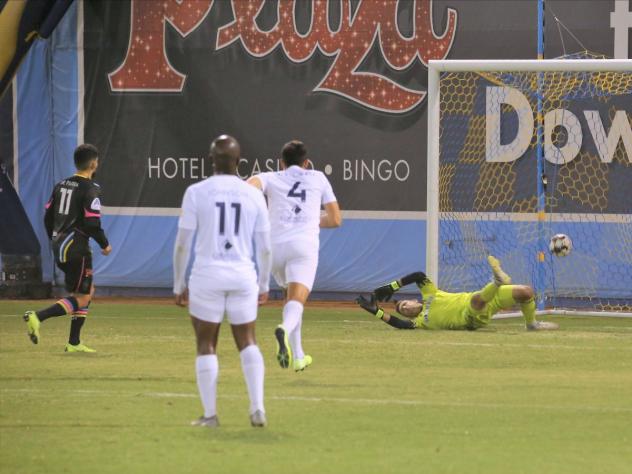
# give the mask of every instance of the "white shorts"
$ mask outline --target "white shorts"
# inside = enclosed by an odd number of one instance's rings
[[[219,281],[215,278],[198,278],[191,276],[189,283],[189,313],[196,318],[207,322],[222,323],[225,313],[231,326],[249,323],[256,320],[258,303],[258,287],[255,281],[239,281],[229,287],[227,280]]]
[[[299,283],[307,287],[311,291],[313,286],[318,264],[318,244],[311,242],[285,242],[273,244],[272,252],[272,274],[279,287],[287,288],[289,282]]]

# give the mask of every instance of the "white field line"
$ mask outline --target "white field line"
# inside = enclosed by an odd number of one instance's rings
[[[632,351],[632,347],[627,348],[615,347],[594,346],[576,345],[542,344],[521,344],[497,342],[489,343],[465,342],[455,342],[433,341],[424,340],[416,341],[407,340],[404,345],[419,345],[427,347],[434,346],[454,346],[477,347],[490,347],[497,348],[502,347],[540,349],[559,349],[582,350],[588,349],[597,350]],[[374,345],[385,344],[392,345],[392,340],[372,340],[362,339],[362,344],[370,344]],[[337,343],[358,345],[358,340],[336,340]]]
[[[94,318],[103,319],[130,320],[171,320],[176,321],[180,319],[184,320],[188,322],[188,314],[168,317],[155,316],[147,315],[131,317],[121,316],[93,316]],[[345,319],[335,320],[315,320],[307,319],[311,323],[331,323],[338,322],[358,324],[375,324],[375,321],[357,321]],[[21,319],[23,315],[15,313],[17,314],[0,314],[0,318],[14,318]],[[279,317],[281,314],[279,311]]]
[[[265,399],[270,400],[286,402],[336,403],[347,404],[388,405],[438,407],[469,407],[489,409],[525,409],[532,410],[573,411],[614,412],[619,413],[632,413],[632,407],[612,407],[581,405],[552,405],[530,404],[496,403],[461,402],[417,400],[402,400],[387,398],[381,399],[359,398],[290,396],[267,395]],[[85,390],[56,390],[52,391],[40,389],[0,389],[0,393],[19,393],[40,394],[48,397],[52,393],[60,392],[70,394],[97,396],[105,396],[109,397],[113,395],[131,397],[166,398],[180,398],[197,399],[198,395],[194,393],[164,392],[137,392],[115,391]],[[247,396],[219,395],[218,398],[234,400],[246,400]]]
[[[181,319],[186,322],[189,323],[188,315],[168,317],[154,317],[150,315],[145,315],[134,317],[116,316],[92,316],[92,318],[110,320],[158,320],[173,321],[177,322]],[[338,322],[349,324],[375,324],[375,321],[358,321],[343,319],[337,321],[333,320],[314,320],[308,319],[308,323],[326,324],[330,324]],[[0,314],[0,318],[17,318],[21,319],[21,315],[15,314]]]
[[[92,316],[97,319],[128,320],[162,320],[177,321],[181,319],[184,321],[189,322],[188,316],[156,317],[149,315],[144,315],[142,316],[133,317],[117,316]],[[308,318],[305,320],[309,324],[313,323],[324,324],[333,324],[337,323],[354,324],[363,324],[372,325],[376,324],[376,321],[356,320],[341,319],[339,320],[312,320]],[[628,326],[583,326],[579,329],[596,330],[603,329],[624,330],[628,330],[632,331],[632,325]],[[0,314],[0,318],[21,318],[21,315],[17,314]],[[520,324],[504,324],[503,327],[523,327],[523,324],[519,323]],[[511,318],[495,318],[493,319],[509,319]],[[560,316],[562,322],[563,320],[564,316]],[[493,324],[487,327],[494,327]]]
[[[440,347],[461,347],[506,348],[548,350],[576,350],[583,351],[588,350],[628,352],[632,351],[632,347],[626,348],[619,347],[572,345],[546,344],[509,344],[500,342],[494,343],[458,342],[430,341],[426,340],[414,341],[408,340],[403,343],[407,346]],[[189,341],[193,344],[194,342],[191,336],[143,336],[143,339],[151,340],[156,342],[165,341]],[[110,344],[125,344],[127,339],[131,339],[135,336],[120,335],[122,336],[115,336],[110,340]],[[392,345],[393,340],[369,340],[363,339],[361,343],[375,345]],[[359,340],[337,340],[336,343],[357,345]],[[311,338],[310,342],[314,343],[321,342],[331,342],[331,339]],[[0,358],[4,358],[11,357],[11,353],[0,353]],[[1,337],[10,333],[0,333]],[[23,351],[26,353],[30,351]]]
[[[90,318],[105,319],[130,320],[167,320],[176,321],[180,319],[180,316],[166,317],[156,317],[149,315],[145,315],[141,316],[134,317],[116,316],[89,316]],[[16,318],[20,319],[22,318],[21,314],[0,314],[0,318]],[[181,317],[184,321],[189,321],[188,314]]]

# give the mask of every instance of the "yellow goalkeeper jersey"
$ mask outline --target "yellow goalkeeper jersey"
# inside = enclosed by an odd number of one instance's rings
[[[423,301],[422,311],[414,321],[417,328],[430,329],[476,329],[487,325],[491,318],[490,310],[476,311],[471,308],[470,301],[475,292],[463,293],[451,293],[440,290],[430,280],[426,280],[425,284],[419,286]]]

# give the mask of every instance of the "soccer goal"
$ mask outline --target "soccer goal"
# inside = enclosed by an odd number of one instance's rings
[[[427,272],[445,291],[471,291],[482,287],[490,278],[485,256],[496,255],[516,283],[528,283],[536,289],[539,312],[562,314],[570,312],[632,317],[632,60],[561,59],[557,60],[444,60],[429,62],[427,228]],[[549,238],[560,233],[570,236],[573,249],[566,257],[555,257],[549,250]]]

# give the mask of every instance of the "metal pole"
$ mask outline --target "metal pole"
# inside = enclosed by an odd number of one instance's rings
[[[440,72],[429,63],[428,72],[428,107],[427,111],[428,129],[427,137],[428,143],[427,166],[427,215],[426,224],[427,228],[426,237],[426,274],[439,285],[439,181],[440,113]]]
[[[537,79],[537,139],[536,146],[537,168],[537,180],[538,243],[535,282],[536,301],[538,310],[544,310],[545,272],[545,251],[546,245],[544,237],[545,205],[543,146],[544,138],[543,101],[544,72],[538,72]],[[545,44],[545,0],[538,0],[538,33],[537,60],[544,60]]]

